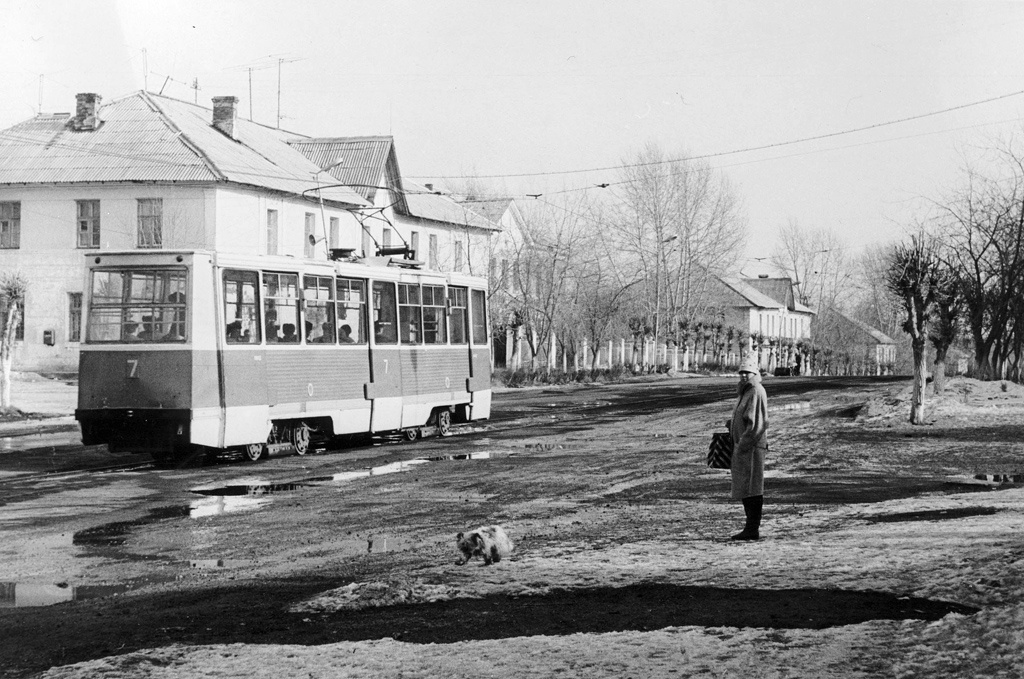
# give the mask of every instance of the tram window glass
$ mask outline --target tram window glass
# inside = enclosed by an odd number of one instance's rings
[[[336,284],[336,301],[339,341],[346,344],[363,344],[367,343],[366,318],[366,281],[356,279],[338,278]]]
[[[418,285],[412,284],[399,284],[398,291],[399,325],[402,344],[422,344],[422,320],[420,304],[420,289]]]
[[[305,317],[304,326],[307,343],[335,343],[334,304],[332,292],[334,287],[334,281],[331,277],[311,276],[304,276],[303,282],[305,294]]]
[[[487,322],[485,296],[484,290],[471,290],[472,312],[472,340],[473,344],[487,344]]]
[[[468,320],[467,305],[468,289],[463,287],[449,287],[448,296],[450,311],[449,319],[450,327],[451,343],[463,345],[468,343]]]
[[[423,338],[425,344],[447,344],[445,305],[445,286],[425,285],[422,288]]]
[[[382,281],[374,281],[373,286],[373,315],[375,344],[397,344],[398,339],[397,324],[397,313],[395,288],[393,283]]]
[[[264,319],[267,343],[299,343],[298,331],[300,320],[299,315],[298,274],[263,272]]]
[[[97,270],[92,273],[89,320],[87,330],[87,342],[184,342],[186,338],[187,292],[187,272],[183,270]]]
[[[254,271],[229,270],[224,272],[224,316],[226,323],[226,342],[231,343],[260,343],[260,333],[258,286],[258,274]]]

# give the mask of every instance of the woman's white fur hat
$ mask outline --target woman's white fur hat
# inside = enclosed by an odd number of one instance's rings
[[[746,372],[760,374],[760,371],[758,363],[758,354],[754,352],[749,352],[743,359],[738,369],[738,372]]]

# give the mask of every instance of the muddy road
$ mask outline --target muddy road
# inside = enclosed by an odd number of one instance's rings
[[[395,438],[253,463],[229,460],[162,470],[130,457],[107,462],[126,466],[96,471],[105,451],[58,444],[0,454],[0,676],[23,676],[59,665],[175,643],[287,643],[304,645],[388,637],[419,643],[690,625],[818,629],[872,619],[936,619],[951,611],[972,612],[961,604],[875,591],[845,592],[830,587],[721,589],[735,586],[726,573],[698,587],[630,575],[599,586],[550,589],[541,568],[512,595],[487,590],[488,579],[533,554],[568,567],[575,555],[639,544],[719,544],[742,523],[742,511],[727,499],[727,472],[707,469],[703,462],[709,436],[729,416],[736,384],[733,378],[661,379],[616,385],[517,390],[496,394],[493,420],[462,428],[454,436],[407,443]],[[781,517],[796,519],[820,506],[865,504],[920,495],[964,491],[947,483],[949,473],[973,474],[973,463],[942,459],[858,464],[855,456],[824,475],[815,472],[817,450],[850,435],[841,425],[859,416],[868,401],[895,384],[891,379],[768,379],[773,440],[766,484],[766,534]],[[506,527],[518,546],[510,562],[486,569],[455,566],[454,533],[492,522]],[[383,589],[372,610],[308,603],[338,587],[370,597],[361,587],[369,582]],[[904,433],[882,431],[859,445],[903,445]],[[422,595],[458,590],[471,598]]]

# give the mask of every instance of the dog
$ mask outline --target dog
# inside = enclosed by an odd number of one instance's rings
[[[496,525],[484,526],[465,534],[461,532],[456,535],[456,545],[462,556],[456,563],[461,566],[477,555],[481,556],[485,565],[498,562],[512,552],[514,545],[502,528]]]

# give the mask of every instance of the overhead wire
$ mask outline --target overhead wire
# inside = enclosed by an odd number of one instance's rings
[[[773,143],[687,157],[636,163],[622,164],[595,168],[541,172],[483,175],[434,175],[434,179],[463,179],[514,178],[568,175],[670,164],[686,160],[697,160],[715,158],[743,153],[747,153],[842,136],[917,120],[944,114],[1017,96],[1024,94],[1024,89],[990,98],[916,115],[849,129]],[[421,175],[411,175],[410,179],[427,178]]]

